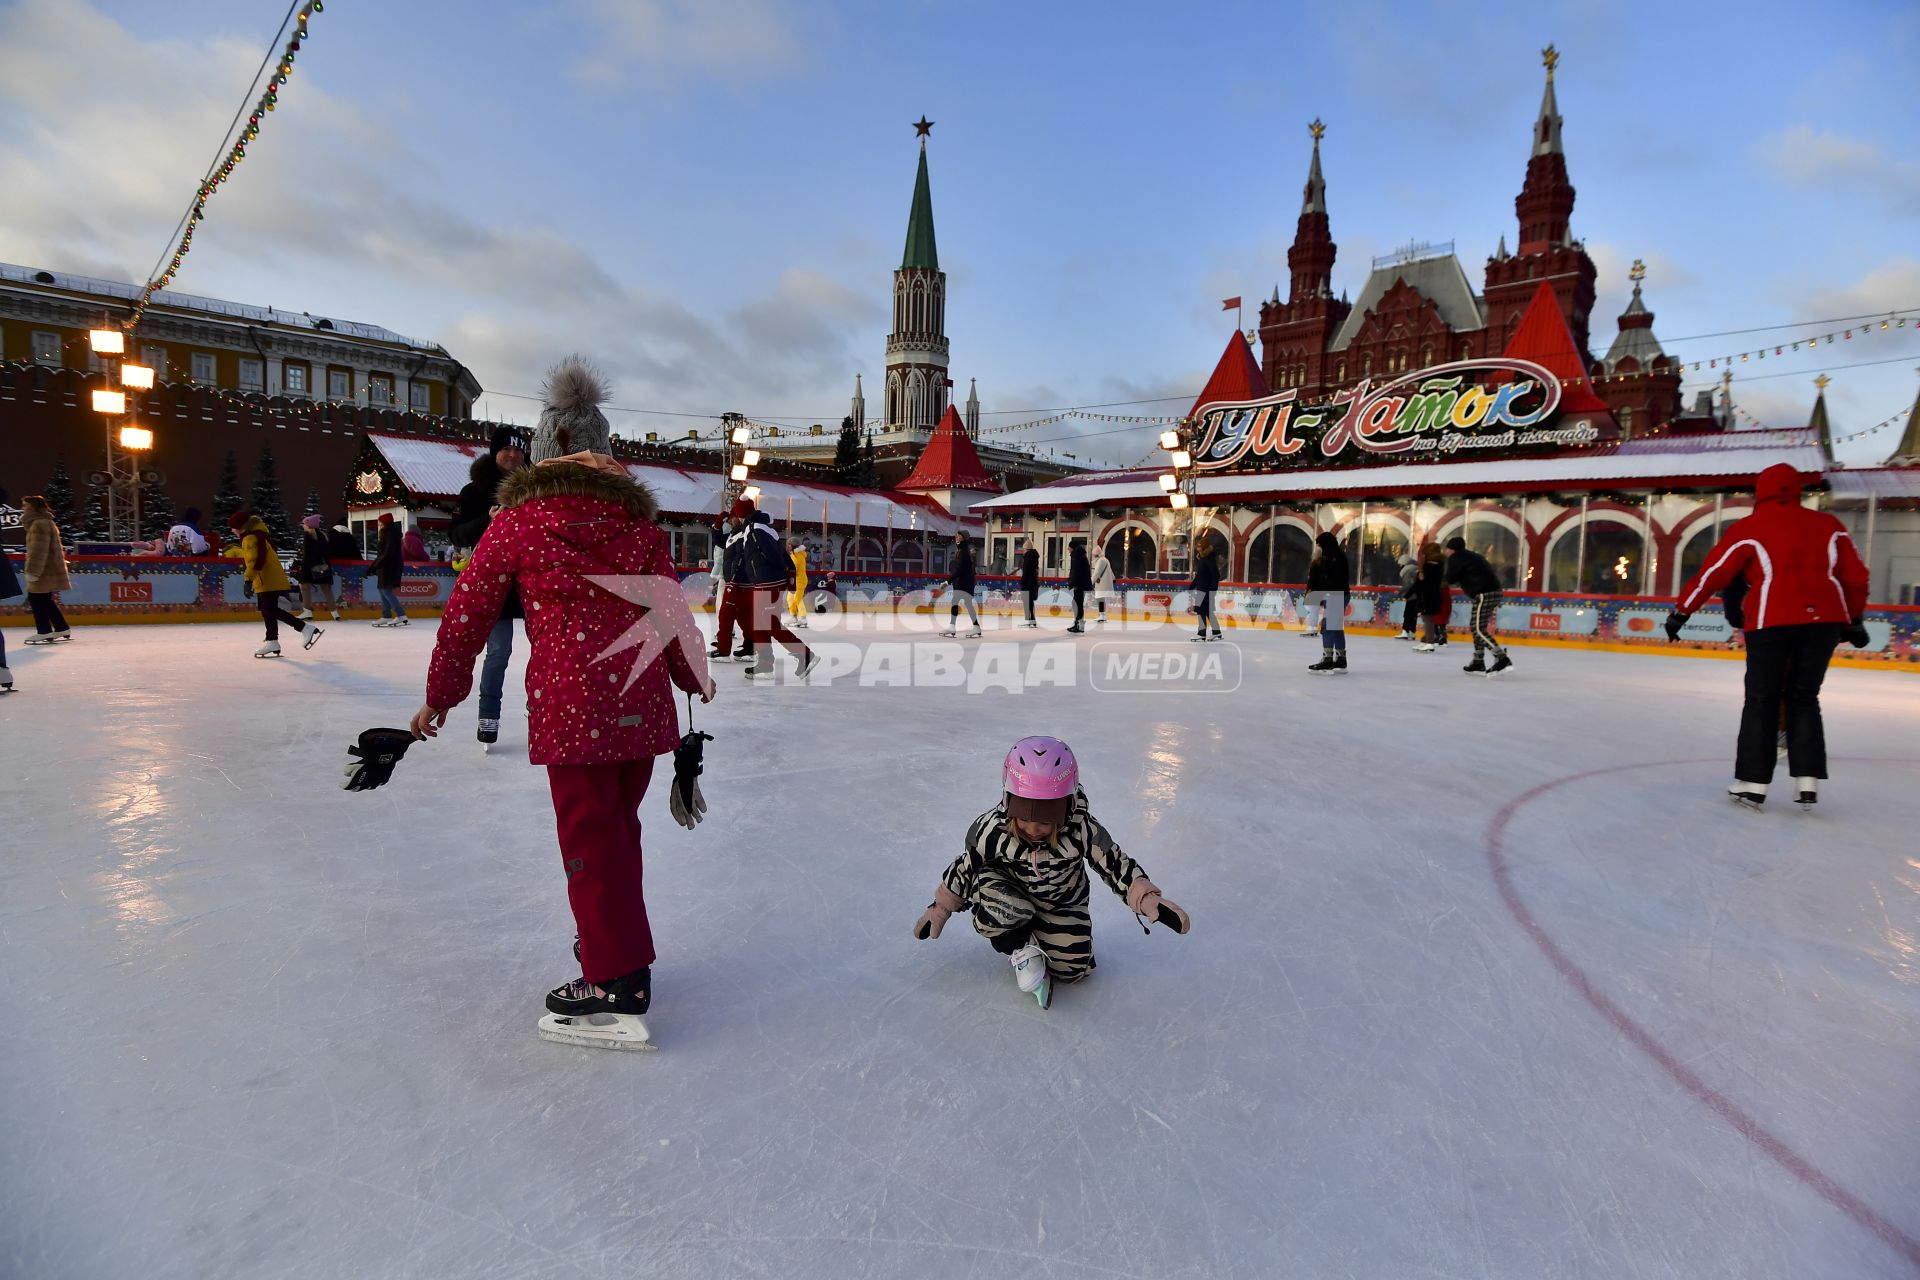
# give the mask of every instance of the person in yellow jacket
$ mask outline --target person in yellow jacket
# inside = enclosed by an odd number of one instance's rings
[[[793,618],[793,627],[805,629],[808,625],[805,612],[805,598],[808,582],[806,545],[798,538],[790,539],[790,556],[793,568],[793,587],[789,600],[789,611]]]
[[[265,625],[265,642],[255,653],[256,659],[281,656],[278,634],[279,623],[284,622],[305,636],[304,647],[310,650],[322,634],[322,628],[310,622],[304,622],[279,606],[280,597],[292,591],[292,585],[273,545],[265,522],[257,515],[244,509],[233,513],[228,522],[238,539],[248,592],[254,596]]]

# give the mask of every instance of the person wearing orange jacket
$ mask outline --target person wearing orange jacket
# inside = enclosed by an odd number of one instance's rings
[[[1802,808],[1816,803],[1819,781],[1828,775],[1819,693],[1831,656],[1842,638],[1860,648],[1870,643],[1863,621],[1869,576],[1843,524],[1831,515],[1801,505],[1801,475],[1788,464],[1776,464],[1759,475],[1753,512],[1730,526],[1683,589],[1664,626],[1669,638],[1677,640],[1689,616],[1739,576],[1748,584],[1743,621],[1746,652],[1745,696],[1730,799],[1755,810],[1765,801],[1776,763],[1776,725],[1784,698],[1788,764]]]

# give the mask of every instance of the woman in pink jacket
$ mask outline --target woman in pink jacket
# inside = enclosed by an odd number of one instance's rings
[[[455,585],[438,632],[428,677],[427,697],[410,724],[416,738],[435,736],[450,710],[471,692],[473,671],[511,586],[523,599],[532,651],[527,673],[530,761],[547,769],[575,925],[581,977],[549,993],[542,1037],[619,1048],[649,1048],[645,1023],[655,951],[643,897],[640,808],[657,758],[681,743],[673,687],[710,701],[713,691],[699,633],[680,589],[653,495],[611,457],[576,454],[511,474],[498,491],[499,510]]]

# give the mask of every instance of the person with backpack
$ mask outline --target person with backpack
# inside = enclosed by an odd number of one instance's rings
[[[1503,597],[1503,590],[1498,576],[1484,557],[1467,549],[1463,538],[1455,535],[1444,544],[1447,561],[1444,582],[1458,586],[1470,599],[1470,625],[1474,646],[1474,658],[1462,670],[1467,673],[1494,676],[1510,668],[1514,665],[1506,652],[1492,636],[1491,628]],[[1495,658],[1491,667],[1484,664],[1483,653],[1490,649]]]

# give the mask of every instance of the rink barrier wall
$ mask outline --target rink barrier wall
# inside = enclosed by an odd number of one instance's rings
[[[74,556],[68,562],[74,590],[60,594],[62,609],[75,624],[218,622],[258,616],[253,600],[245,596],[242,567],[231,557]],[[1552,593],[1512,593],[1504,598],[1493,630],[1512,644],[1563,645],[1708,657],[1740,657],[1743,648],[1717,608],[1703,609],[1691,619],[1680,643],[1666,641],[1662,624],[1673,603],[1670,598]],[[929,613],[945,607],[946,580],[937,574],[835,572],[837,605],[842,611]],[[1871,605],[1864,619],[1873,642],[1863,651],[1843,645],[1834,659],[1838,664],[1920,670],[1920,606]],[[1294,628],[1300,625],[1305,593],[1301,585],[1228,583],[1216,593],[1215,610],[1228,627]],[[1129,618],[1167,618],[1184,625],[1192,610],[1192,594],[1178,581],[1128,580],[1117,584]],[[1361,635],[1398,632],[1403,604],[1398,587],[1359,587],[1348,594],[1347,630]],[[398,593],[411,616],[436,617],[447,600],[457,574],[448,564],[407,565]],[[364,562],[337,562],[334,567],[343,614],[358,618],[377,616],[379,603]],[[1017,577],[982,575],[976,599],[983,612],[1011,616],[1022,611]],[[1036,615],[1055,622],[1072,616],[1071,594],[1061,579],[1045,579],[1036,604]],[[0,606],[0,625],[31,625],[30,612],[23,599]],[[1465,637],[1466,599],[1456,593],[1449,634]],[[691,594],[701,598],[705,570],[682,568]],[[820,573],[809,579],[809,597],[817,606],[828,598]]]

